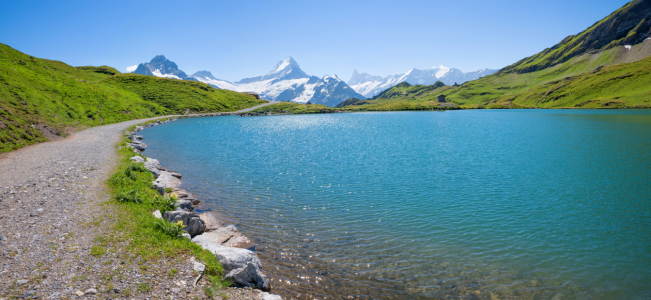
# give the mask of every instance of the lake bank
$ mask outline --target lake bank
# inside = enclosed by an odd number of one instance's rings
[[[645,161],[648,111],[524,110],[465,110],[438,113],[414,112],[280,116],[269,118],[236,118],[232,117],[180,120],[168,126],[154,127],[146,133],[150,153],[178,171],[187,170],[186,187],[216,207],[220,207],[260,248],[256,247],[263,262],[273,266],[270,275],[278,279],[283,295],[323,296],[334,290],[343,296],[364,294],[380,298],[399,295],[414,298],[473,295],[513,297],[531,295],[594,295],[598,298],[616,291],[634,297],[645,290],[639,284],[640,268],[626,263],[625,282],[599,276],[615,258],[604,253],[618,238],[596,239],[592,221],[572,218],[574,211],[586,213],[606,207],[613,211],[626,210],[642,198],[630,193],[646,193],[640,180],[649,175],[639,163]],[[595,259],[602,261],[593,267],[595,276],[579,275],[571,268],[554,276],[555,261],[561,259],[566,266],[578,268]],[[602,216],[609,226],[621,229],[622,220],[611,214]],[[642,239],[640,244],[621,243],[636,253],[649,241]],[[616,176],[625,170],[637,175],[631,183]],[[623,206],[614,209],[608,197],[614,196]],[[587,254],[582,249],[589,246],[604,250]],[[555,285],[569,278],[572,288]],[[648,230],[643,220],[635,223],[641,231]],[[587,170],[597,175],[585,177],[578,170]],[[627,151],[607,151],[616,144]],[[617,186],[630,188],[623,194],[614,190]],[[600,290],[601,283],[613,286],[611,290]],[[590,238],[576,238],[583,229]],[[174,145],[165,144],[164,139],[176,140]],[[512,234],[510,228],[520,229],[522,233]],[[597,172],[607,166],[609,174]],[[576,230],[559,224],[574,224]],[[479,227],[479,220],[491,226]],[[543,219],[555,220],[547,226]],[[576,138],[583,142],[573,147]],[[570,258],[583,253],[583,258]]]

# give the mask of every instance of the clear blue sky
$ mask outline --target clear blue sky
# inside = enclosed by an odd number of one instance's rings
[[[570,34],[576,34],[625,4],[627,0],[565,0],[531,1],[527,0],[367,1],[204,1],[194,0],[172,1],[21,1],[0,0],[0,42],[34,56],[63,61],[72,65],[110,65],[124,72],[128,66],[148,61],[158,54],[163,54],[188,74],[201,70],[209,70],[218,78],[233,81],[266,73],[280,60],[292,56],[306,73],[314,75],[336,74],[347,81],[355,69],[375,75],[386,75],[404,72],[414,67],[421,69],[441,65],[471,71],[483,68],[500,68],[552,46]]]

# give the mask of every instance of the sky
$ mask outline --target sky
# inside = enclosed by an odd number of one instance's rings
[[[307,74],[319,76],[335,74],[347,82],[354,70],[380,76],[406,72],[412,68],[424,69],[442,65],[467,72],[485,68],[499,69],[554,45],[569,35],[577,34],[628,2],[623,0],[510,0],[348,1],[204,1],[200,0],[168,1],[60,1],[0,0],[0,42],[33,56],[62,61],[73,66],[92,65],[109,65],[123,72],[130,66],[149,61],[157,54],[163,54],[189,75],[200,70],[208,70],[219,79],[234,81],[267,73],[280,61],[292,56]]]

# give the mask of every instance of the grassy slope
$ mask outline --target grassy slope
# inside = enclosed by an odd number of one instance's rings
[[[79,128],[101,125],[171,113],[181,113],[188,109],[195,111],[231,111],[256,105],[264,102],[247,95],[228,91],[218,91],[207,85],[194,82],[177,83],[170,79],[150,77],[134,80],[130,74],[121,74],[111,67],[73,67],[61,62],[36,58],[18,51],[4,44],[0,44],[0,153],[48,140],[38,129],[48,125],[61,133],[68,128]]]
[[[569,36],[558,44],[537,54],[519,61],[492,75],[466,83],[459,87],[441,87],[420,92],[410,91],[408,87],[395,87],[384,92],[387,99],[376,99],[355,103],[354,109],[383,110],[387,108],[414,107],[415,103],[432,103],[438,94],[445,94],[449,101],[465,107],[512,108],[529,107],[552,108],[579,107],[589,108],[602,107],[617,107],[636,108],[649,107],[649,75],[651,71],[648,67],[647,58],[651,56],[651,40],[644,40],[651,24],[651,5],[648,1],[634,0],[577,35]],[[630,50],[621,45],[634,45]],[[350,105],[345,109],[353,109]]]
[[[324,105],[318,104],[302,104],[290,102],[282,102],[280,103],[274,104],[258,108],[250,112],[244,114],[256,113],[265,114],[269,112],[273,114],[302,114],[325,113],[333,113],[341,110],[329,107]]]
[[[193,113],[206,112],[210,112],[233,111],[258,105],[267,101],[257,99],[253,96],[226,90],[222,90],[216,89],[207,84],[196,81],[190,81],[162,78],[137,74],[120,74],[108,77],[101,82],[136,94],[143,99],[149,102],[158,104],[166,108],[169,112],[176,113],[184,113],[187,108]]]
[[[388,99],[366,100],[368,111],[379,104],[386,106],[390,104],[395,106],[399,103],[432,103],[439,93],[447,96],[448,101],[467,107],[510,108],[532,107],[549,108],[580,107],[584,108],[613,107],[610,102],[615,101],[620,102],[616,107],[638,108],[649,107],[648,96],[651,89],[648,83],[651,72],[648,62],[651,54],[651,40],[634,46],[629,50],[621,45],[604,51],[577,56],[564,63],[538,71],[520,74],[503,72],[465,83],[459,87],[447,86],[419,93],[415,90],[411,94],[409,88],[395,87],[385,93],[392,96]],[[611,79],[624,74],[636,74],[620,79]],[[584,91],[577,95],[578,90]]]
[[[636,0],[628,3],[608,16],[594,24],[582,32],[576,35],[569,36],[556,45],[530,57],[525,58],[499,71],[498,73],[526,73],[541,70],[569,60],[575,57],[597,50],[601,51],[624,45],[632,45],[640,42],[645,38],[651,24],[651,20],[648,16],[651,12],[651,3],[645,0]]]

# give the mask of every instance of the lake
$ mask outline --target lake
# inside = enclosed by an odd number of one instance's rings
[[[218,211],[254,241],[266,275],[272,278],[272,290],[288,299],[348,299],[352,298],[393,299],[651,299],[651,110],[466,110],[437,112],[403,112],[241,117],[236,116],[184,119],[140,131],[149,146],[144,154],[158,159],[163,166],[183,174],[183,186],[204,202],[201,209]]]

